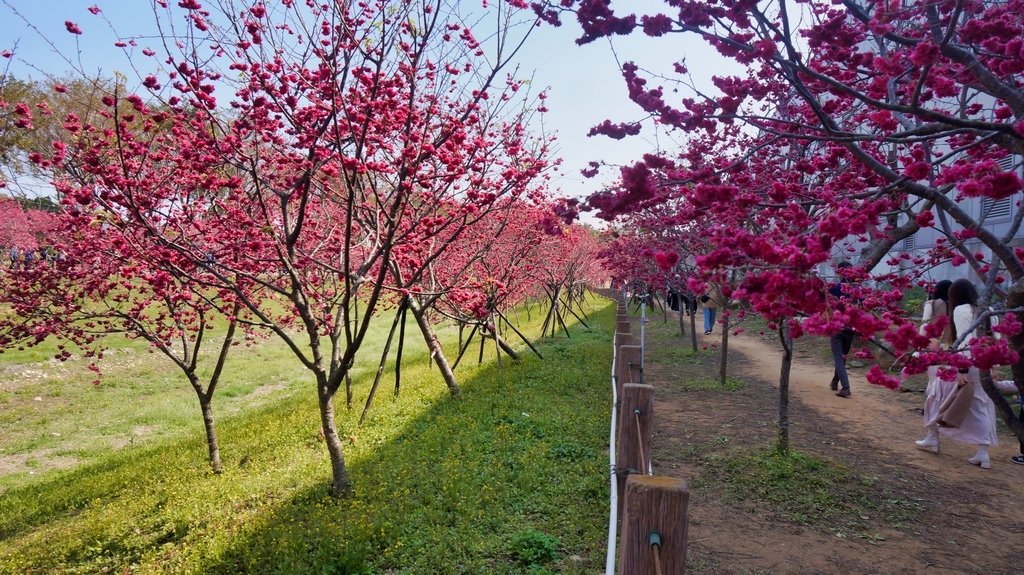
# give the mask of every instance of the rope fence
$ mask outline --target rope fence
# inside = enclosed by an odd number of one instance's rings
[[[663,571],[660,553],[660,535],[656,533],[651,533],[648,538],[654,558],[654,567],[656,575],[663,575]]]
[[[653,474],[652,470],[646,461],[640,418],[641,413],[640,409],[634,409],[637,438],[637,449],[640,456],[641,464],[640,470],[649,475]]]
[[[689,490],[685,480],[654,475],[651,454],[653,431],[654,387],[644,381],[645,330],[647,305],[646,297],[633,297],[639,316],[639,345],[634,345],[627,293],[610,290],[596,290],[602,295],[617,302],[616,331],[613,341],[611,386],[613,402],[610,425],[609,458],[611,468],[608,548],[605,575],[656,575],[685,573]]]

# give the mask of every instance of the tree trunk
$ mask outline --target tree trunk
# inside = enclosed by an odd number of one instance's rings
[[[690,314],[690,329],[692,350],[695,354],[698,350],[697,338],[696,321],[696,310],[693,310]]]
[[[541,359],[543,359],[542,355],[539,352],[535,347],[524,334],[523,334],[509,321],[507,317],[502,316],[505,320],[505,324],[516,334],[517,334],[524,343]],[[498,313],[501,314],[500,310]]]
[[[582,289],[576,299],[578,308],[584,319],[590,319],[584,308],[584,304],[586,304],[593,309],[590,303],[587,299],[587,293],[585,289]]]
[[[461,360],[471,343],[474,336],[479,328],[479,324],[474,324],[473,328],[471,329],[469,334],[462,347],[460,347],[456,360],[452,366],[452,370],[456,369]]]
[[[481,327],[480,332],[480,343],[478,357],[478,365],[482,364],[485,348],[486,338],[485,334],[486,330],[484,327]]]
[[[585,328],[589,330],[589,326],[586,321],[573,311],[571,304],[572,303],[568,303],[564,306],[563,306],[566,311],[574,316]]]
[[[789,453],[789,416],[788,412],[789,402],[788,391],[792,361],[792,344],[786,320],[782,318],[778,332],[783,348],[783,356],[780,370],[779,391],[779,426],[776,450],[781,454],[788,457]]]
[[[395,383],[394,396],[397,398],[400,392],[401,376],[401,365],[404,347],[406,321],[408,310],[408,304],[402,309],[401,316],[398,345],[396,352],[395,369]]]
[[[500,337],[498,325],[494,322],[494,318],[493,313],[490,317],[492,328],[491,328],[493,337],[495,342],[496,362],[498,367],[501,367],[501,348],[500,343],[501,339]]]
[[[223,468],[219,452],[219,443],[216,432],[212,406],[212,401],[233,342],[233,338],[237,327],[237,320],[231,320],[220,349],[214,369],[205,391],[192,367],[185,369],[185,374],[196,394],[199,401],[207,440],[209,460],[213,472],[217,474],[222,473]],[[236,318],[240,309],[240,304],[236,303],[230,317]],[[198,339],[196,350],[198,352]]]
[[[328,389],[326,375],[318,374],[318,399],[321,418],[322,430],[330,458],[332,473],[332,494],[336,497],[348,498],[353,494],[351,484],[345,464],[342,443],[338,435],[336,426],[333,401],[334,393]]]
[[[558,299],[553,300],[552,309],[557,323],[552,324],[552,337],[555,337],[557,333],[557,325],[561,325],[563,331],[567,338],[572,339],[562,315],[561,310],[562,307],[560,299],[560,293],[556,291],[556,296]]]
[[[727,372],[728,350],[730,332],[729,311],[723,308],[722,319],[722,334],[720,356],[720,386],[725,387],[727,383]]]
[[[452,370],[446,358],[442,347],[436,335],[430,326],[425,317],[424,311],[414,299],[410,299],[410,303],[409,308],[413,315],[419,327],[430,352],[437,364],[438,368],[442,375],[449,390],[451,396],[456,396],[460,395],[460,388]]]
[[[679,311],[679,323],[680,337],[685,337],[686,333],[685,326],[686,308],[686,304],[681,304]]]
[[[378,369],[359,420],[359,424],[362,424],[371,406],[387,363],[386,362],[397,326],[400,322],[404,308],[404,302],[399,307],[397,311],[385,343]]]
[[[203,419],[207,442],[209,459],[213,472],[217,474],[222,473],[223,468],[219,452],[219,447],[212,408],[212,395],[199,394],[199,401]]]
[[[519,353],[515,351],[515,349],[508,345],[506,341],[499,336],[496,332],[488,328],[484,331],[488,334],[487,337],[493,337],[496,341],[496,345],[507,355],[515,362],[519,363],[520,359]],[[500,365],[500,351],[499,354],[499,360],[498,364]]]
[[[552,315],[555,308],[551,307],[548,310],[542,325],[541,337],[547,337],[547,332],[549,324],[552,320]]]

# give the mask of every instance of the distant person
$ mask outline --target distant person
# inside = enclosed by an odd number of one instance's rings
[[[692,292],[687,292],[682,295],[685,304],[687,316],[692,316],[696,314],[697,308],[697,303],[698,297]]]
[[[669,309],[673,311],[680,312],[681,310],[681,298],[679,294],[674,287],[669,287],[667,291],[667,296],[666,298]]]
[[[944,400],[955,387],[955,382],[944,380],[938,376],[939,366],[928,366],[928,382],[926,390],[926,396],[922,412],[925,426],[927,431],[924,439],[915,442],[918,448],[938,452],[939,440],[938,426],[934,421]],[[942,316],[948,316],[948,297],[949,287],[953,283],[949,280],[943,280],[935,284],[928,300],[924,304],[921,327],[918,333],[923,333],[927,324],[935,318]],[[932,340],[931,349],[936,350],[948,341],[949,325],[937,340]]]
[[[717,286],[711,284],[707,293],[701,296],[700,300],[703,304],[704,332],[705,335],[710,335],[713,331],[715,323],[717,310],[722,303],[722,296]]]
[[[837,397],[849,398],[851,394],[849,378],[846,366],[846,358],[851,349],[856,333],[852,328],[845,326],[831,336],[829,341],[834,364],[834,374],[830,384],[830,389],[836,392]],[[848,303],[849,293],[843,288],[844,284],[850,283],[840,274],[840,280],[829,289],[829,293],[839,300],[839,307],[845,307]],[[837,264],[837,271],[852,267],[850,263],[845,261]]]
[[[977,367],[960,368],[956,381],[956,386],[940,407],[939,412],[929,423],[936,426],[941,437],[976,446],[977,452],[966,461],[985,469],[991,468],[989,448],[998,444],[994,404],[980,384],[980,373]],[[950,343],[954,342],[972,326],[977,314],[978,293],[975,287],[966,278],[952,282],[948,292],[948,306],[952,319],[950,327]],[[957,409],[959,402],[954,401],[957,388],[963,393],[970,393],[970,401],[962,411]],[[960,353],[970,357],[969,345],[976,335],[972,332],[965,337]],[[933,451],[938,451],[937,440]]]

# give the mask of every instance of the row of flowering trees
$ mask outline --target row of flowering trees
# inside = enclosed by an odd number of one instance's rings
[[[1014,246],[1024,214],[1020,173],[1024,151],[1024,2],[973,0],[887,2],[869,0],[667,1],[662,12],[638,15],[604,1],[574,0],[532,4],[538,14],[553,24],[571,10],[584,30],[579,43],[625,34],[643,34],[669,43],[680,39],[707,44],[740,66],[741,74],[713,77],[714,94],[692,86],[682,43],[674,71],[656,74],[645,72],[645,62],[625,62],[621,69],[631,99],[664,129],[678,133],[686,142],[680,151],[651,153],[633,165],[622,168],[618,184],[592,197],[589,204],[605,218],[628,218],[647,243],[694,263],[693,289],[712,281],[778,326],[786,351],[783,373],[783,395],[788,374],[789,339],[805,333],[830,334],[846,325],[881,341],[897,355],[928,346],[901,306],[901,291],[914,284],[927,285],[927,271],[947,261],[983,283],[983,324],[992,313],[1004,316],[996,331],[1011,337],[975,339],[971,355],[927,353],[909,359],[909,368],[920,372],[928,362],[981,368],[983,386],[1010,428],[1024,440],[1024,430],[988,376],[994,365],[1011,365],[1017,387],[1024,392],[1019,314],[1024,303],[1024,252]],[[854,305],[845,305],[830,295],[820,269],[841,259],[855,262],[846,278],[857,284]],[[941,237],[932,249],[892,255],[894,245],[924,228],[935,228]],[[615,138],[641,133],[642,125],[615,123],[613,118],[593,130]],[[993,226],[988,206],[1008,198],[1017,208],[1008,222]],[[875,367],[868,376],[872,382],[894,387],[896,378]],[[927,335],[940,333],[947,318],[936,318]]]
[[[41,249],[44,255],[46,251],[45,239],[52,231],[55,225],[55,218],[52,213],[39,209],[27,208],[20,202],[10,197],[0,196],[0,245],[7,250],[6,256],[10,258],[9,265],[15,265],[24,261],[26,254],[40,255]]]
[[[211,404],[226,357],[240,334],[278,336],[309,371],[319,400],[319,418],[330,458],[334,493],[348,496],[351,487],[335,417],[335,395],[346,383],[373,319],[390,308],[403,319],[411,312],[453,395],[459,388],[430,323],[441,313],[478,321],[533,294],[538,279],[554,273],[589,234],[572,229],[563,232],[546,195],[546,174],[553,165],[549,140],[529,132],[531,116],[544,112],[542,98],[531,95],[509,66],[524,38],[515,26],[525,5],[512,1],[493,6],[487,44],[479,40],[459,9],[439,0],[396,0],[368,3],[220,2],[207,6],[195,0],[156,3],[156,22],[175,39],[152,46],[122,41],[137,63],[152,63],[137,92],[113,82],[101,95],[94,119],[69,111],[60,120],[60,136],[28,154],[37,178],[46,177],[59,194],[62,208],[52,242],[62,256],[53,264],[5,274],[3,292],[12,312],[0,344],[40,340],[55,333],[90,349],[99,349],[101,335],[120,332],[145,339],[180,368],[199,398],[214,470],[221,469]],[[44,102],[3,102],[17,118],[16,128],[28,131],[55,112]],[[227,325],[226,337],[210,341],[214,322]],[[83,34],[79,24],[67,22],[68,34]]]

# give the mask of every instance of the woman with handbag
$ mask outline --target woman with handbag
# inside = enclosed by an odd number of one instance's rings
[[[939,377],[939,367],[933,365],[928,367],[928,383],[926,389],[926,397],[922,411],[924,422],[927,432],[926,437],[915,442],[918,448],[939,453],[939,438],[938,425],[933,423],[944,400],[956,386],[956,381],[947,381]],[[929,299],[925,302],[919,332],[923,334],[927,324],[935,318],[941,316],[948,316],[948,291],[952,282],[948,280],[942,280],[935,284]],[[938,339],[933,339],[930,348],[934,350],[938,350],[947,343],[949,331],[948,324]]]
[[[981,387],[979,370],[973,366],[967,369],[959,369],[955,388],[950,392],[929,424],[936,426],[940,436],[976,446],[978,451],[967,461],[986,470],[991,467],[988,448],[998,444],[994,404]],[[949,289],[949,309],[952,319],[950,326],[951,340],[955,342],[974,322],[977,312],[978,292],[968,280],[961,279],[953,282]],[[969,345],[976,335],[970,332],[963,341],[961,353],[970,356]],[[938,437],[935,437],[933,450],[938,452]]]

